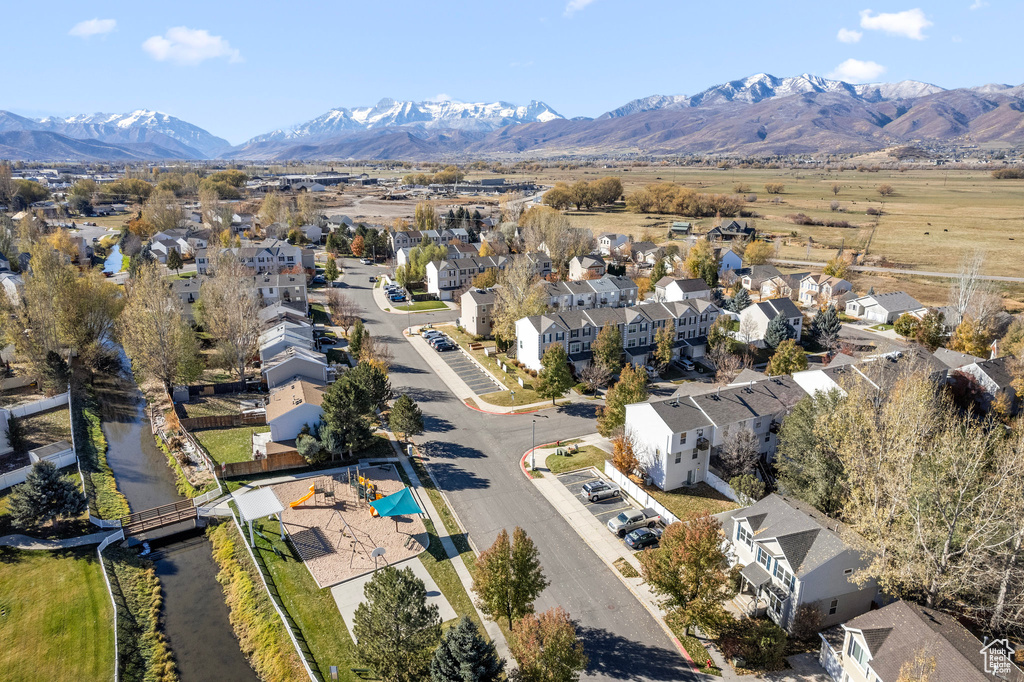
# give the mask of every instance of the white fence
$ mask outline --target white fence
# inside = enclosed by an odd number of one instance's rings
[[[64,393],[48,398],[10,408],[9,412],[12,417],[20,418],[48,410],[70,405],[70,392]]]
[[[720,493],[732,500],[737,502],[741,502],[740,497],[730,485],[710,471],[707,471],[705,479],[706,483]]]
[[[680,520],[654,498],[614,467],[610,461],[605,460],[604,473],[614,482],[619,485],[622,491],[638,502],[643,507],[653,509],[660,514],[666,526]]]
[[[32,467],[26,466],[8,473],[0,475],[0,490],[6,489],[25,482]],[[59,468],[69,466],[78,460],[73,450],[63,452],[43,458],[43,460],[51,462]]]

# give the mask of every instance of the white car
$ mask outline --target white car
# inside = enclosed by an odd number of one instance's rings
[[[691,371],[695,369],[695,364],[688,358],[682,357],[677,360],[677,364],[684,370]]]

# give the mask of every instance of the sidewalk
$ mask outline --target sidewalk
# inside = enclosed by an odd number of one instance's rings
[[[0,546],[5,546],[23,550],[54,550],[80,547],[100,544],[106,537],[120,531],[106,532],[98,532],[60,540],[37,539],[23,534],[13,534],[0,537]]]
[[[665,623],[666,611],[659,605],[659,599],[644,582],[642,577],[628,578],[622,575],[614,565],[615,560],[622,558],[641,574],[642,570],[634,552],[630,550],[584,507],[580,499],[559,482],[542,461],[538,461],[536,470],[545,474],[542,478],[531,478],[532,482],[558,512],[590,547],[608,568],[630,591],[655,619],[688,662],[692,660],[674,634]],[[731,680],[741,679],[710,644],[702,639],[717,667],[722,669],[722,679]],[[584,444],[599,445],[600,437],[591,436],[583,437]],[[713,680],[718,678],[695,669],[693,673],[703,680]],[[538,447],[538,457],[542,454]]]

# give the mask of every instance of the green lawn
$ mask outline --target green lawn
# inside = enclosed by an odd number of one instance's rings
[[[592,466],[603,472],[604,468],[604,462],[611,456],[596,446],[589,445],[581,448],[577,453],[566,456],[557,455],[554,450],[547,456],[546,461],[547,468],[553,473],[557,474],[585,468]]]
[[[33,414],[17,420],[24,440],[22,449],[26,451],[59,441],[71,441],[70,410],[64,407]]]
[[[331,317],[327,312],[323,304],[316,303],[311,305],[312,315],[312,322],[315,324],[331,325]]]
[[[532,404],[543,400],[534,389],[535,379],[524,370],[507,363],[510,372],[506,373],[498,365],[498,361],[496,356],[487,357],[483,350],[469,350],[473,339],[469,335],[459,331],[453,326],[440,326],[439,329],[448,335],[459,344],[510,390],[477,396],[477,400],[498,406],[506,407]],[[517,378],[523,378],[524,386],[519,385]],[[514,400],[510,393],[514,391]],[[493,341],[487,344],[492,345]]]
[[[62,520],[55,529],[51,523],[47,523],[43,528],[26,529],[14,526],[11,517],[8,512],[8,500],[13,487],[0,491],[0,536],[17,533],[24,533],[38,538],[53,539],[59,539],[71,537],[93,532],[96,528],[88,523],[88,512],[84,512],[77,519]],[[61,469],[64,478],[73,482],[81,492],[81,480],[76,466],[72,465]]]
[[[253,433],[261,433],[269,431],[269,427],[265,426],[256,427],[244,426],[235,428],[200,430],[192,433],[199,442],[208,452],[215,462],[220,463],[248,461],[252,459],[251,437]]]
[[[55,553],[43,551],[27,552],[4,548],[0,550],[0,607],[5,611],[0,620],[0,679],[10,682],[36,680],[109,680],[113,677],[114,659],[113,607],[102,574],[102,569],[94,550]]]
[[[399,305],[395,306],[395,310],[409,312],[430,310],[443,309],[447,309],[447,305],[440,301],[426,300],[428,301],[420,301],[405,305]]]
[[[895,326],[892,324],[878,324],[868,328],[869,330],[878,332],[892,330]]]

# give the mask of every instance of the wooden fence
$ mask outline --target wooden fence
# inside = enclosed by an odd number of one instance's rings
[[[296,450],[278,453],[273,453],[262,459],[257,460],[225,463],[219,466],[219,475],[224,478],[250,475],[288,469],[303,468],[309,466],[306,461]]]
[[[211,428],[229,428],[243,426],[263,426],[267,424],[265,410],[225,415],[216,415],[200,417],[179,417],[179,422],[182,428],[190,431]]]

